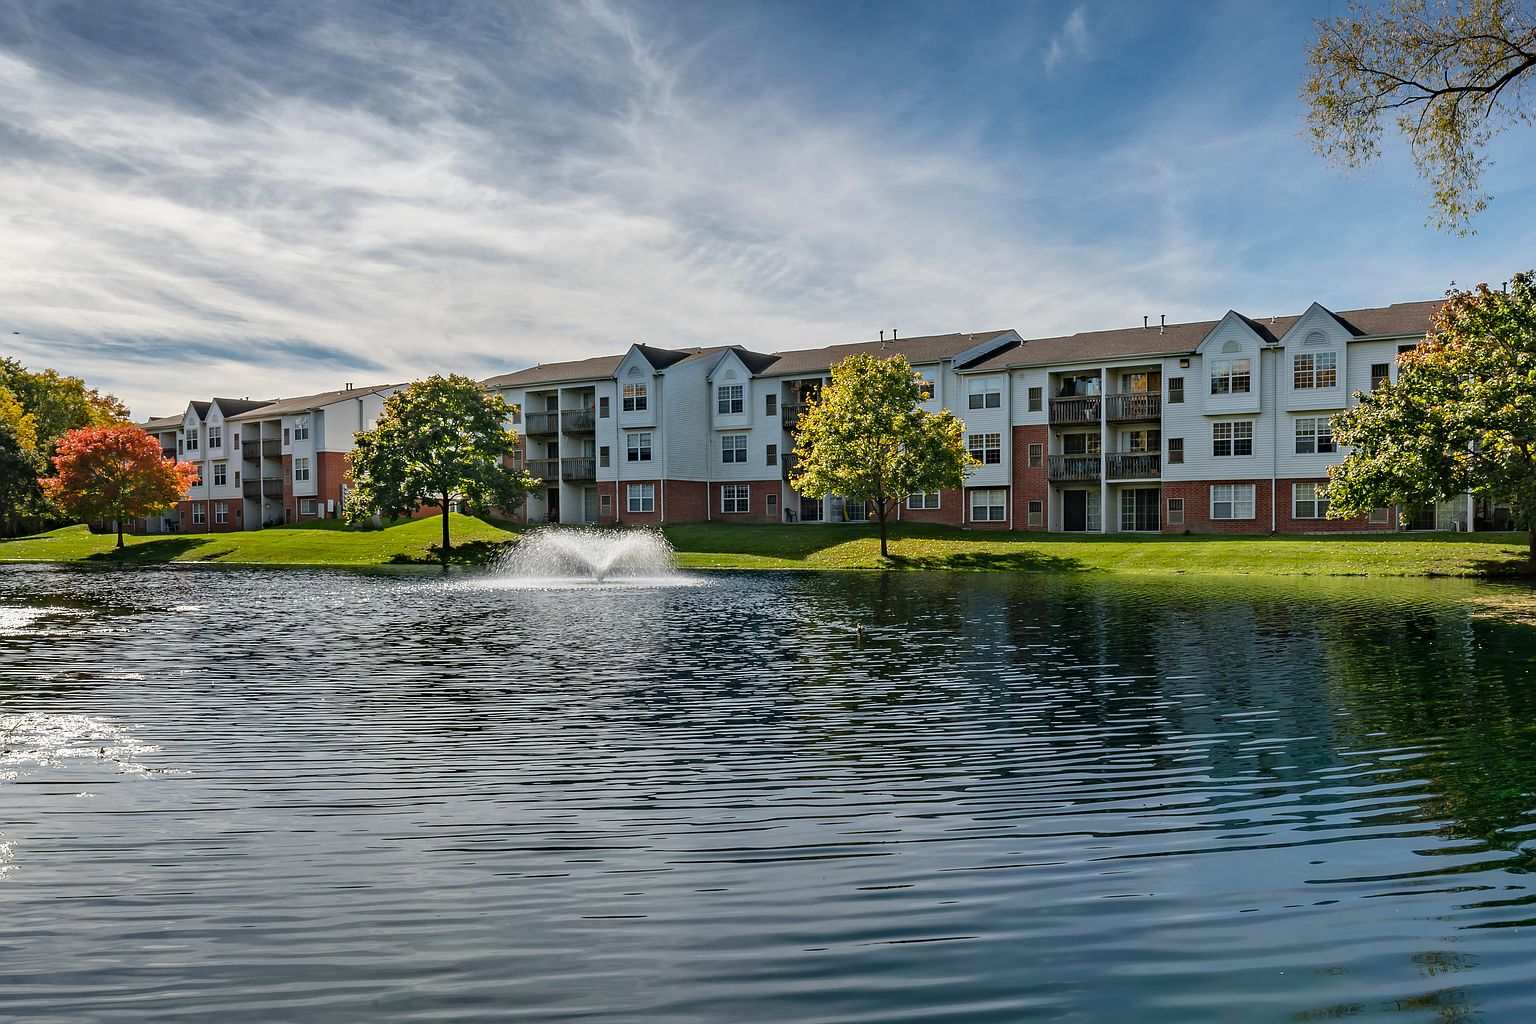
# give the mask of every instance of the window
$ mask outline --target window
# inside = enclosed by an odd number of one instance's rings
[[[1416,343],[1412,344],[1404,344],[1397,346],[1397,356],[1400,362],[1402,356],[1408,353],[1414,352],[1417,348],[1419,344]]]
[[[214,514],[215,522],[221,524],[227,524],[229,520],[229,503],[220,501],[215,503],[214,510]]]
[[[776,466],[778,463],[778,445],[774,443],[766,445],[765,465],[769,466]]]
[[[206,520],[206,516],[205,505],[201,503],[196,503],[192,505],[192,522],[195,524],[203,524]]]
[[[604,445],[599,447],[598,454],[599,468],[608,468],[611,464],[611,451],[610,446]]]
[[[1293,388],[1298,389],[1329,388],[1337,385],[1337,353],[1296,354],[1293,359]]]
[[[1371,364],[1370,379],[1370,386],[1373,391],[1382,384],[1390,381],[1390,370],[1391,364],[1387,363]]]
[[[1378,525],[1390,523],[1390,510],[1386,508],[1371,509],[1368,515],[1368,523]]]
[[[908,496],[906,505],[909,510],[940,509],[940,492],[924,492],[922,493],[915,493]]]
[[[1028,464],[1029,468],[1040,468],[1043,464],[1043,443],[1030,443],[1027,450]]]
[[[652,457],[652,449],[651,444],[652,436],[650,432],[629,433],[626,438],[627,448],[626,458],[628,462],[650,462]]]
[[[310,479],[309,458],[295,458],[293,461],[293,478],[295,482],[304,482]]]
[[[1033,500],[1028,502],[1027,511],[1027,524],[1030,526],[1039,526],[1043,524],[1043,502],[1038,500]]]
[[[1074,433],[1062,435],[1063,454],[1074,455],[1098,455],[1101,450],[1101,437],[1097,434]]]
[[[1329,500],[1321,492],[1322,486],[1316,483],[1294,483],[1293,488],[1293,519],[1325,519]]]
[[[226,486],[228,477],[226,462],[215,462],[212,467],[213,471],[213,485],[220,487]],[[210,438],[210,444],[212,447],[212,442]]]
[[[627,485],[627,511],[634,513],[645,513],[654,512],[654,491],[655,485],[651,483],[632,483]]]
[[[208,445],[209,449],[218,448],[222,448],[222,427],[218,426],[209,426],[207,435]]]
[[[297,441],[308,440],[310,436],[309,424],[308,420],[302,418],[295,421],[293,428],[293,440]]]
[[[1032,412],[1038,412],[1043,410],[1043,388],[1037,386],[1028,388],[1028,410]]]
[[[622,398],[622,410],[626,412],[645,411],[648,407],[647,384],[624,384]]]
[[[721,491],[721,512],[731,514],[744,514],[750,512],[750,485],[723,485]]]
[[[1253,425],[1251,421],[1240,421],[1236,422],[1216,422],[1212,424],[1213,457],[1242,456],[1251,456],[1253,452]]]
[[[1246,393],[1250,392],[1251,378],[1250,360],[1245,357],[1235,359],[1217,359],[1212,361],[1211,382],[1211,395]]]
[[[1180,498],[1169,498],[1167,501],[1167,508],[1166,521],[1168,524],[1179,525],[1184,523],[1184,499]]]
[[[1183,464],[1184,460],[1184,438],[1169,438],[1166,443],[1167,445],[1167,460],[1169,464]]]
[[[602,518],[606,519],[612,517],[612,513],[613,495],[606,493],[599,494],[599,513]]]
[[[973,457],[982,464],[1000,464],[1001,459],[1000,440],[1000,434],[996,433],[968,435],[968,447]]]
[[[1172,377],[1167,380],[1168,398],[1169,404],[1182,404],[1184,401],[1184,377]]]
[[[1125,436],[1128,444],[1128,451],[1137,454],[1153,453],[1160,450],[1161,442],[1160,430],[1154,429],[1140,429],[1127,432]]]
[[[920,400],[924,402],[931,401],[934,397],[936,393],[935,381],[919,378],[918,385]]]
[[[599,418],[609,418],[611,413],[611,404],[609,396],[601,396],[599,400],[598,410],[599,414]]]
[[[240,450],[241,444],[241,435],[237,433],[232,436],[233,446],[236,451]]]
[[[717,388],[717,412],[722,415],[743,413],[744,409],[744,385],[725,385]]]
[[[317,499],[311,498],[303,498],[298,501],[299,515],[316,515],[318,512],[318,504]]]
[[[1336,446],[1332,438],[1330,417],[1309,418],[1298,418],[1295,422],[1295,450],[1297,454],[1331,453],[1336,452]]]
[[[1253,484],[1212,484],[1211,489],[1211,518],[1217,520],[1250,519],[1255,518],[1254,503],[1254,495],[1255,489]]]
[[[1005,520],[1006,490],[1002,489],[971,490],[970,499],[971,522],[1000,522]]]
[[[290,428],[284,427],[282,434],[282,443],[284,447],[289,446],[291,442],[290,437]]]
[[[723,435],[721,439],[722,451],[722,462],[728,464],[737,463],[744,464],[748,461],[747,456],[747,444],[748,436],[744,434]]]
[[[199,449],[199,431],[195,428],[186,430],[185,445],[186,451],[194,451]]]
[[[767,517],[776,521],[779,517],[778,505],[779,507],[779,495],[776,493],[770,493],[766,495],[765,504],[765,510]]]
[[[998,378],[985,378],[977,379],[973,378],[968,383],[968,409],[975,410],[989,408],[999,408],[1001,404],[1001,386]]]
[[[778,401],[778,395],[770,393],[765,396],[765,415],[771,417],[778,415],[777,405]]]

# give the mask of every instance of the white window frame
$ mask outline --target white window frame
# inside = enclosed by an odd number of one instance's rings
[[[1041,468],[1044,464],[1044,444],[1039,442],[1028,443],[1027,452],[1027,464],[1029,468]]]
[[[185,451],[195,451],[199,450],[199,432],[197,428],[191,428],[186,431],[185,438]]]
[[[626,510],[630,513],[650,513],[655,511],[655,483],[645,483],[630,483],[626,485]]]
[[[310,430],[308,418],[301,418],[294,421],[292,429],[292,441],[308,440],[310,436]]]
[[[207,447],[210,449],[217,448],[222,449],[222,427],[210,425],[207,429]]]
[[[1043,525],[1044,509],[1044,504],[1042,500],[1030,500],[1027,506],[1027,525],[1032,526],[1038,526]]]
[[[319,511],[318,498],[308,497],[298,499],[298,511],[299,515],[318,515]]]
[[[721,506],[720,511],[724,514],[750,514],[750,485],[742,484],[724,484],[721,488]]]
[[[309,459],[306,457],[297,457],[293,459],[293,478],[295,482],[306,482],[310,480],[310,470]]]
[[[1338,379],[1338,354],[1334,352],[1319,352],[1317,353],[1298,353],[1293,356],[1293,389],[1300,390],[1337,387]],[[1324,383],[1324,373],[1328,377]]]
[[[1182,525],[1184,521],[1184,498],[1167,498],[1166,506],[1165,522],[1170,525]]]
[[[984,465],[999,465],[1001,461],[1001,433],[979,433],[967,435],[967,447],[972,456],[980,463]]]
[[[214,520],[216,524],[227,524],[229,521],[229,503],[226,501],[220,501],[215,503],[214,508]]]
[[[622,390],[622,412],[639,412],[648,410],[648,385],[643,383],[625,383]]]
[[[1331,454],[1337,452],[1338,444],[1333,440],[1332,433],[1331,417],[1299,417],[1294,422],[1294,449],[1296,454]]]
[[[747,434],[727,434],[721,436],[721,459],[723,464],[746,464],[748,460]]]
[[[907,495],[906,508],[910,510],[931,510],[940,508],[941,496],[940,492],[919,492]]]
[[[648,431],[626,433],[626,462],[652,462],[652,432]]]
[[[192,505],[192,521],[194,525],[203,525],[206,521],[206,512],[204,503],[199,502]]]
[[[1321,520],[1326,518],[1326,513],[1329,502],[1327,498],[1317,493],[1326,485],[1313,482],[1295,482],[1292,486],[1292,518],[1298,520]]]
[[[996,377],[972,378],[967,383],[968,409],[975,410],[1001,408],[1002,386],[1001,379]]]
[[[743,384],[717,385],[717,414],[722,415],[731,415],[743,413],[745,409],[745,389]]]
[[[214,462],[212,469],[212,484],[219,487],[226,486],[228,481],[228,463],[224,461]]]
[[[1239,420],[1235,421],[1216,421],[1212,423],[1212,458],[1251,457],[1254,451],[1254,423],[1250,420]],[[1246,442],[1247,451],[1238,451],[1241,442]],[[1222,452],[1221,447],[1224,442],[1227,450]]]
[[[1391,523],[1391,512],[1389,508],[1372,508],[1368,514],[1368,523],[1375,525],[1383,525]]]
[[[1223,359],[1213,359],[1211,365],[1210,386],[1212,395],[1251,393],[1252,373],[1252,359],[1246,355]]]
[[[1251,483],[1243,484],[1234,483],[1230,484],[1211,484],[1210,489],[1210,516],[1213,521],[1251,520],[1256,518],[1255,485]]]
[[[969,491],[968,507],[970,522],[1006,522],[1007,500],[1007,488],[977,488]],[[984,510],[982,515],[978,515],[978,510]]]

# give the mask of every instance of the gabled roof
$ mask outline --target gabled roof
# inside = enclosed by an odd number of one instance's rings
[[[993,330],[862,342],[810,349],[779,352],[774,362],[761,372],[771,375],[826,372],[832,364],[854,355],[869,355],[880,359],[901,354],[914,364],[933,362],[957,356],[990,339],[1010,332],[1001,330]]]
[[[200,419],[205,419],[211,406],[211,402],[194,400],[189,402],[189,406],[195,411]]]
[[[1118,359],[1130,357],[1191,354],[1220,320],[1149,327],[1137,327],[1106,331],[1084,332],[1068,336],[1025,340],[1021,345],[972,366],[972,370],[991,370],[1012,367]]]
[[[161,432],[180,428],[184,421],[184,414],[175,416],[152,418],[137,425],[147,432]]]
[[[214,398],[211,404],[216,404],[227,420],[248,411],[270,405],[273,400],[261,400],[218,398]]]
[[[396,383],[359,388],[355,387],[255,404],[256,408],[228,418],[232,420],[247,421],[260,420],[311,411],[349,399],[361,398],[380,391],[401,386]],[[218,400],[222,407],[223,400]]]

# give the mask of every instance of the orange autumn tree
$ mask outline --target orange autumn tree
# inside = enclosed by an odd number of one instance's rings
[[[195,465],[164,458],[158,441],[142,429],[129,425],[70,429],[58,443],[54,460],[57,475],[41,481],[45,497],[59,505],[69,516],[87,522],[110,519],[115,522],[118,548],[123,547],[123,520],[156,515],[183,499],[198,475]]]

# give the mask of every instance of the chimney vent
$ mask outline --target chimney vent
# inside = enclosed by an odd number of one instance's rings
[[[353,382],[347,382],[345,385],[345,390],[349,391],[353,390],[354,386]]]
[[[1166,328],[1166,314],[1162,314],[1160,317],[1160,334],[1164,333]]]
[[[880,332],[880,340],[883,344],[885,340],[885,331],[882,329]]]
[[[1149,316],[1144,314],[1143,321],[1143,328],[1146,329],[1149,327]]]
[[[891,330],[891,340],[894,342],[897,336],[897,331],[894,327]]]

